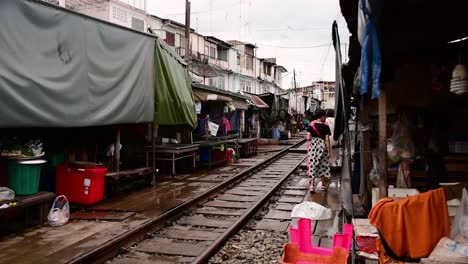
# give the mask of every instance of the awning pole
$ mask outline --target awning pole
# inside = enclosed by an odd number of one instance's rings
[[[155,153],[155,135],[154,130],[155,132],[154,124],[152,124],[151,136],[152,140],[152,170],[153,172],[151,185],[153,185],[153,187],[156,183],[156,176]]]
[[[385,89],[381,89],[380,94],[378,101],[379,123],[379,171],[380,175],[379,188],[379,199],[384,198],[388,196],[387,169],[387,97]]]
[[[120,172],[120,150],[121,130],[120,126],[117,126],[116,134],[115,147],[114,149],[115,153],[115,162],[114,167],[115,165],[115,170],[116,172]]]

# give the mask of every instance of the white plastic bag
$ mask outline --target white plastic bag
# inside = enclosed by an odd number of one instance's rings
[[[70,215],[69,205],[68,200],[65,195],[61,195],[57,197],[56,198],[48,215],[48,221],[51,226],[61,226],[67,223],[69,219]]]
[[[331,210],[317,203],[313,202],[302,202],[302,203],[295,205],[291,213],[291,217],[294,218],[307,218],[313,220],[326,220],[331,218]]]
[[[210,133],[212,136],[216,136],[219,128],[219,125],[215,123],[209,121],[208,124],[209,129]]]
[[[13,200],[15,197],[15,192],[12,190],[6,187],[0,187],[0,201],[2,201]]]
[[[464,236],[466,238],[468,238],[468,192],[466,188],[464,188],[463,191],[461,203],[459,207],[458,208],[457,213],[452,224],[451,231],[451,238],[454,239],[460,234]]]

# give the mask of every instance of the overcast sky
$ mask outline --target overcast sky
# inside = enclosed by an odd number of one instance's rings
[[[335,80],[335,53],[331,43],[331,28],[333,20],[337,20],[340,29],[341,43],[347,43],[349,35],[339,7],[339,0],[202,0],[191,0],[192,11],[191,27],[205,35],[211,35],[224,40],[240,40],[258,45],[257,53],[258,57],[277,57],[277,63],[284,66],[288,71],[283,83],[283,88],[290,88],[293,69],[296,69],[296,78],[299,86],[309,85],[316,80]],[[180,22],[185,23],[185,0],[147,0],[149,13],[165,18],[169,18]],[[345,57],[345,44],[342,48],[343,57]]]

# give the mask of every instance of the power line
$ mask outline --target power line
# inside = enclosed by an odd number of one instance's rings
[[[285,49],[306,49],[317,48],[329,46],[329,44],[320,45],[312,46],[279,46],[271,45],[267,44],[257,43],[259,45],[269,47]]]
[[[258,29],[253,31],[263,31],[274,32],[291,31],[306,31],[323,30],[330,30],[330,27],[312,28],[301,28],[297,29],[289,27],[286,29]],[[344,28],[346,27],[342,27],[340,28]]]

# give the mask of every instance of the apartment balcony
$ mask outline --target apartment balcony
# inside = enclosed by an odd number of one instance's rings
[[[271,82],[269,83],[274,83],[276,84],[277,82],[273,76],[270,76],[264,73],[260,73],[259,76],[260,79],[264,81]]]
[[[220,60],[216,58],[211,57],[204,54],[202,54],[198,52],[191,52],[191,60],[197,61],[203,63],[208,64],[222,70],[229,70],[229,63],[226,61]]]

